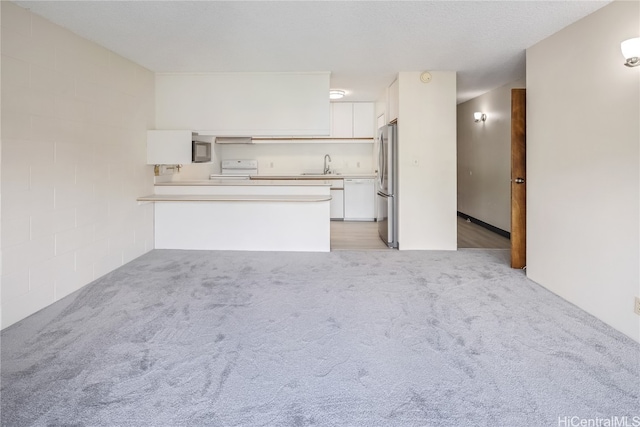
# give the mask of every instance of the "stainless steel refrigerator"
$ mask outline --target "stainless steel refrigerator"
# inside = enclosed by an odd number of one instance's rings
[[[379,191],[377,192],[378,214],[378,224],[379,234],[382,240],[391,248],[398,248],[398,195],[397,162],[397,123],[382,126],[378,132],[378,167]]]

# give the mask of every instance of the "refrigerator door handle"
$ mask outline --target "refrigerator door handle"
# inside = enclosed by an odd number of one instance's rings
[[[386,194],[381,191],[379,191],[378,190],[377,195],[382,197],[385,198],[390,198],[394,196]]]
[[[386,174],[385,167],[384,151],[386,147],[384,147],[384,133],[382,130],[379,134],[378,157],[378,178],[380,187],[382,187],[385,174]]]

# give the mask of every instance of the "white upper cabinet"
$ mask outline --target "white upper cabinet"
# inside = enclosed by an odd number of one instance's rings
[[[331,103],[331,138],[353,138],[353,110],[352,103]]]
[[[156,127],[160,129],[190,129],[202,135],[231,136],[328,136],[330,132],[329,84],[330,72],[311,72],[307,73],[213,73],[201,74],[179,73],[156,74]]]
[[[353,138],[370,138],[374,137],[374,103],[353,103]]]
[[[348,103],[331,103],[331,138],[373,138],[374,134],[374,103]]]
[[[186,164],[192,162],[192,132],[189,130],[149,130],[147,133],[147,164]]]
[[[398,119],[399,107],[399,84],[397,79],[389,86],[388,97],[388,106],[387,110],[388,114],[388,123]]]

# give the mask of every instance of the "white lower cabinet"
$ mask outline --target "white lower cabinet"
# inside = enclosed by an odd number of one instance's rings
[[[373,221],[375,218],[375,179],[344,179],[344,220],[350,220]]]
[[[331,189],[330,193],[332,198],[330,205],[330,217],[332,220],[343,219],[344,217],[344,193],[343,189]]]

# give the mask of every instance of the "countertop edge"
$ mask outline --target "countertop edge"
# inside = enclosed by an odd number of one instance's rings
[[[285,186],[301,187],[302,186],[332,186],[331,179],[327,179],[321,180],[317,179],[299,180],[281,178],[283,179],[250,179],[231,180],[227,179],[217,180],[185,181],[180,181],[162,182],[154,183],[154,186],[235,186],[239,187],[244,186],[262,186],[266,187],[270,186],[274,186],[278,187]]]
[[[331,200],[331,196],[325,195],[291,195],[287,196],[279,195],[148,195],[139,197],[136,200],[140,202],[282,202],[286,203],[293,202],[298,203],[303,202],[322,202]]]
[[[360,175],[354,174],[349,174],[339,175],[333,174],[331,175],[262,175],[252,176],[251,180],[255,181],[268,180],[295,180],[299,181],[304,180],[333,180],[356,179],[374,179],[378,176],[375,174],[364,174]]]

